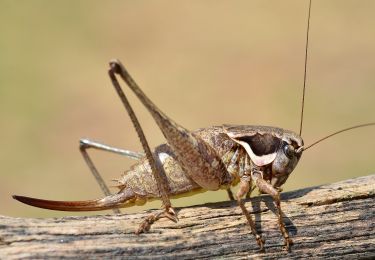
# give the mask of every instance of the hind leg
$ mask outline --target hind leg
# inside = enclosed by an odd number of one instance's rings
[[[118,81],[117,82],[116,74],[119,73],[118,68],[115,64],[110,63],[110,68],[108,72],[113,85],[125,108],[130,118],[137,133],[151,168],[153,176],[156,181],[157,185],[163,204],[163,211],[160,213],[151,215],[143,221],[137,233],[140,233],[148,230],[152,223],[164,216],[166,216],[174,221],[178,220],[172,207],[171,204],[168,193],[169,189],[168,184],[165,180],[165,174],[160,164],[160,160],[156,161],[157,158],[152,153],[145,136],[142,128],[129,102]],[[136,84],[135,83],[129,74],[128,76],[130,79],[132,84]]]

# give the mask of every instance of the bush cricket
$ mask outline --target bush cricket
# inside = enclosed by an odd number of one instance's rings
[[[343,129],[327,136],[306,147],[301,136],[302,132],[305,90],[305,82],[303,89],[300,128],[299,133],[275,127],[243,125],[223,125],[190,131],[179,125],[159,110],[137,85],[125,68],[118,60],[110,61],[109,76],[136,130],[142,144],[145,154],[112,147],[85,139],[80,141],[80,150],[91,171],[105,194],[104,198],[87,201],[55,201],[38,199],[14,195],[15,199],[24,203],[41,208],[66,211],[91,211],[122,208],[144,203],[148,200],[155,199],[161,199],[163,203],[163,209],[158,213],[149,215],[140,225],[136,233],[146,232],[154,222],[163,217],[179,221],[170,201],[170,197],[192,192],[226,189],[230,198],[236,200],[246,218],[260,248],[263,252],[265,242],[262,236],[256,230],[254,221],[244,205],[242,198],[251,193],[255,186],[263,193],[271,195],[275,202],[280,230],[284,238],[286,249],[290,249],[292,241],[283,221],[280,200],[281,187],[295,168],[303,152],[321,141],[339,133],[361,127],[375,125],[375,123],[362,124]],[[94,165],[87,152],[88,148],[93,148],[120,154],[138,160],[117,182],[119,190],[116,194],[111,194],[108,188]],[[145,136],[136,116],[125,95],[118,81],[117,76],[121,78],[137,96],[153,117],[166,139],[168,143],[157,146],[154,151],[150,149]],[[308,15],[304,83],[306,78],[308,40],[311,2],[310,0]],[[239,184],[240,187],[235,197],[231,192],[230,187]]]

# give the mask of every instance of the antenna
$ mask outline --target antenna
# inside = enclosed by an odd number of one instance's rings
[[[307,66],[308,51],[309,35],[310,19],[311,7],[311,3],[312,1],[310,0],[309,3],[308,13],[307,26],[306,38],[305,53],[304,73],[304,75],[303,91],[302,100],[301,116],[300,123],[300,129],[299,134],[301,137],[302,131],[303,122],[304,108],[305,92],[306,88],[306,84]]]
[[[369,123],[357,125],[347,128],[340,130],[322,138],[317,141],[316,141],[310,145],[309,145],[305,148],[302,150],[304,151],[321,142],[331,137],[340,133],[348,131],[354,129],[369,126],[375,126],[375,122],[371,123]]]

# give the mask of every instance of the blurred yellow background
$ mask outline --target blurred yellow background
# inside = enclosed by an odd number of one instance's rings
[[[111,85],[107,75],[108,60],[119,57],[147,95],[167,114],[177,122],[189,129],[225,124],[256,124],[277,126],[298,131],[303,80],[304,51],[308,2],[299,0],[289,1],[100,1],[89,0],[65,1],[35,0],[31,1],[0,1],[0,146],[0,215],[42,217],[49,216],[78,215],[34,208],[18,203],[10,197],[15,194],[59,200],[80,200],[100,197],[101,193],[79,153],[78,139],[85,137],[127,149],[140,151],[141,147],[129,119]],[[314,0],[312,6],[305,117],[303,135],[306,145],[334,131],[356,124],[375,121],[375,1],[320,1]],[[284,187],[289,190],[375,173],[375,127],[349,132],[333,138],[307,151]],[[111,184],[110,180],[119,177],[134,161],[115,155],[92,150],[91,154],[104,178]],[[150,116],[134,96],[129,94],[151,145],[155,146],[165,141]],[[227,199],[225,191],[206,193],[173,202],[176,207]],[[160,202],[155,202],[148,207],[159,207]],[[136,207],[125,211],[130,212],[144,208]]]

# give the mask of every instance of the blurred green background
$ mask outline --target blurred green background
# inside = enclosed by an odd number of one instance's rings
[[[33,208],[14,201],[10,195],[15,194],[60,200],[79,200],[97,198],[101,193],[80,155],[78,148],[78,138],[87,137],[123,148],[140,151],[141,147],[129,119],[111,85],[107,75],[108,61],[112,58],[119,58],[150,98],[168,115],[189,129],[225,124],[251,124],[272,125],[298,131],[303,80],[304,50],[308,1],[290,1],[108,1],[79,0],[71,1],[2,1],[0,5],[0,205],[0,215],[42,217],[49,216],[78,215]],[[359,123],[375,121],[375,1],[330,1],[314,1],[312,6],[307,91],[303,135],[306,145],[333,131]],[[307,151],[284,187],[289,190],[375,173],[375,127],[349,132],[331,139]],[[134,162],[116,155],[93,151],[91,154],[102,174],[109,184]],[[129,95],[152,147],[162,143],[164,139],[150,116],[134,97]],[[207,193],[174,201],[175,207],[227,199],[226,192]],[[136,207],[125,211],[132,212],[144,208]],[[159,207],[160,202],[155,202],[148,207]]]

